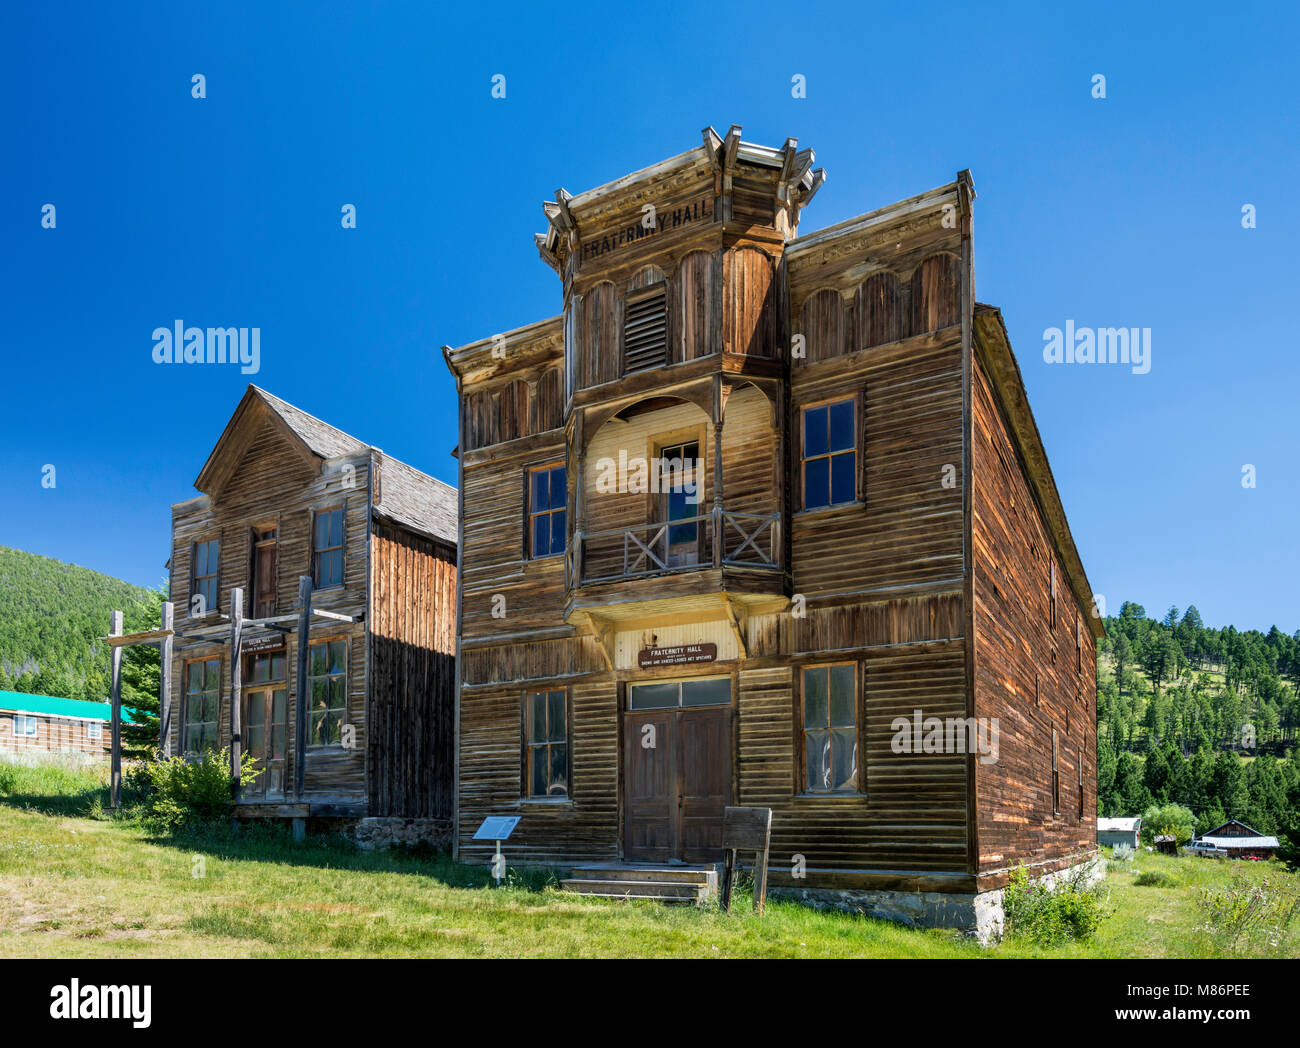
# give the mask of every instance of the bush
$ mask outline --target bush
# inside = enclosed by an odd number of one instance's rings
[[[1112,849],[1111,858],[1117,862],[1127,863],[1132,861],[1135,855],[1135,850],[1132,846],[1125,844],[1118,844]]]
[[[1142,839],[1148,843],[1152,843],[1157,835],[1173,835],[1178,845],[1182,845],[1191,840],[1194,835],[1196,826],[1196,817],[1190,809],[1177,804],[1152,805],[1144,814],[1141,831]]]
[[[150,789],[141,812],[141,821],[147,832],[159,835],[173,834],[183,829],[194,829],[228,818],[232,812],[230,761],[230,750],[222,750],[187,756],[160,757],[144,766],[143,772]],[[246,783],[254,781],[259,773],[251,756],[246,751],[241,758],[241,778]]]
[[[1056,946],[1069,941],[1086,940],[1095,933],[1109,913],[1102,895],[1097,888],[1084,886],[1085,871],[1053,887],[1045,886],[1041,880],[1031,880],[1022,865],[1013,873],[1003,897],[1005,919],[1004,933],[1006,937],[1026,940],[1040,946]]]
[[[1198,903],[1204,921],[1199,930],[1202,950],[1206,956],[1290,956],[1290,944],[1296,937],[1297,926],[1300,922],[1300,895],[1295,888],[1265,879],[1252,884],[1236,877],[1230,885],[1202,889]]]
[[[1138,886],[1147,886],[1171,888],[1176,887],[1181,883],[1178,879],[1166,872],[1153,870],[1141,873],[1134,879],[1133,883]]]

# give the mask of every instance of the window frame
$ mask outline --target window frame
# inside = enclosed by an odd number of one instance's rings
[[[798,458],[798,472],[795,496],[795,503],[800,513],[817,513],[835,511],[862,505],[864,501],[862,429],[862,391],[855,391],[847,394],[840,394],[797,405],[794,439]],[[813,459],[829,459],[851,453],[854,457],[854,498],[849,501],[809,507],[806,500],[805,473],[808,460],[805,447],[805,416],[808,411],[845,402],[851,402],[853,412],[853,447],[814,456]]]
[[[633,714],[648,713],[663,710],[678,710],[735,708],[737,696],[737,687],[732,675],[725,673],[707,672],[707,673],[683,676],[669,675],[662,677],[649,677],[625,682],[625,694],[622,706],[623,712]],[[727,703],[717,703],[685,707],[683,700],[683,687],[687,684],[711,680],[727,680],[729,697]],[[632,705],[634,688],[641,686],[670,684],[677,686],[677,702],[670,706],[635,709]]]
[[[191,542],[190,556],[189,587],[187,610],[187,617],[192,617],[193,599],[200,591],[200,580],[212,579],[213,599],[208,603],[204,615],[220,613],[220,578],[221,536],[219,532],[214,537],[197,539]],[[200,576],[196,574],[197,560],[197,550],[200,545],[209,546],[216,545],[216,570]]]
[[[1079,791],[1078,812],[1078,817],[1081,822],[1084,817],[1084,747],[1082,743],[1078,750],[1078,787]]]
[[[816,662],[797,665],[794,684],[795,698],[794,720],[795,734],[794,742],[795,756],[795,795],[799,797],[818,798],[860,798],[866,796],[865,763],[865,750],[863,745],[865,688],[864,670],[860,661],[852,660],[829,662]],[[854,694],[855,739],[857,750],[853,789],[810,789],[807,782],[806,728],[804,697],[806,671],[817,669],[826,670],[841,666],[848,666],[853,668]]]
[[[214,748],[220,751],[220,718],[222,695],[222,659],[220,655],[206,655],[183,660],[180,694],[181,706],[178,747],[181,754],[197,754],[202,751],[189,750],[186,745],[186,739],[190,725],[190,693],[188,686],[191,666],[215,662],[217,666],[214,719],[210,721],[204,720],[197,723],[213,725]],[[195,694],[207,694],[206,688]]]
[[[308,638],[307,675],[304,685],[306,698],[305,706],[306,714],[305,749],[315,751],[342,748],[343,728],[351,724],[350,675],[352,664],[351,639],[347,634],[333,634],[326,636]],[[341,677],[343,682],[342,718],[339,723],[340,741],[315,742],[312,727],[318,715],[324,716],[335,710],[328,703],[328,681],[335,677]],[[343,642],[344,664],[341,673],[312,674],[311,670],[312,664],[312,648],[330,643]],[[312,704],[312,684],[314,680],[326,680],[327,704],[323,711],[314,710]],[[294,706],[291,701],[288,713],[293,714]],[[325,660],[328,667],[328,646]]]
[[[572,743],[572,691],[568,686],[525,689],[522,697],[520,731],[521,759],[520,770],[520,802],[531,804],[544,803],[558,804],[572,803],[573,748]],[[534,695],[548,696],[555,692],[563,693],[564,729],[564,741],[550,740],[538,742],[531,741],[531,701]],[[565,746],[564,793],[537,795],[532,792],[532,761],[533,751],[539,748],[546,748],[549,769],[550,747],[560,745]],[[549,729],[549,705],[548,701],[548,725]]]
[[[88,740],[98,741],[102,739],[103,731],[102,733],[103,723],[99,721],[88,721],[86,724]]]
[[[310,538],[311,542],[310,568],[314,592],[343,588],[346,578],[347,506],[346,501],[312,509]],[[340,513],[340,545],[321,548],[317,546],[317,523],[320,517],[335,512]],[[319,557],[323,554],[333,553],[336,549],[339,554],[339,581],[320,585]],[[277,547],[278,545],[278,527],[277,529]]]
[[[35,715],[15,713],[13,717],[13,733],[15,738],[36,738],[39,733],[39,719]],[[25,729],[29,724],[32,730],[19,731],[19,723],[21,719]]]
[[[564,556],[568,548],[567,460],[553,460],[543,464],[527,467],[525,471],[525,480],[524,547],[527,560],[544,560]],[[565,500],[563,505],[534,512],[533,505],[533,479],[536,473],[556,471],[564,471]],[[541,516],[553,517],[560,513],[565,513],[565,525],[563,533],[563,543],[559,550],[549,549],[547,553],[537,554],[534,545],[534,518]],[[549,521],[548,535],[553,535],[553,520]],[[548,479],[548,493],[551,487]]]
[[[1059,739],[1058,730],[1054,727],[1052,731],[1051,795],[1053,816],[1061,815],[1060,807],[1059,745]]]

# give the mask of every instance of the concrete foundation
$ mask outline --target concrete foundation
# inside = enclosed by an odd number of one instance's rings
[[[819,888],[772,888],[768,895],[794,900],[817,909],[835,909],[891,921],[914,927],[949,928],[973,936],[984,945],[999,938],[1004,926],[1003,889],[979,893],[918,892]],[[1074,879],[1081,886],[1092,886],[1105,876],[1105,862],[1099,856],[1035,879],[1049,887]]]

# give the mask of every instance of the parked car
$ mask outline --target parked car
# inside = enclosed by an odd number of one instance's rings
[[[1186,854],[1218,858],[1225,858],[1229,855],[1226,850],[1205,842],[1199,841],[1194,841],[1187,845],[1185,850]]]

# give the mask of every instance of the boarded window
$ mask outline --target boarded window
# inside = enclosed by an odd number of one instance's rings
[[[842,355],[844,351],[844,310],[838,293],[834,290],[824,289],[811,296],[803,305],[800,312],[801,332],[806,340],[806,363],[814,363]]]
[[[564,406],[562,381],[560,369],[556,367],[543,372],[538,381],[537,387],[536,408],[537,428],[539,432],[560,428],[563,424],[563,416]]]
[[[698,359],[716,352],[716,333],[714,329],[717,295],[716,279],[717,267],[713,254],[696,250],[687,255],[680,264],[677,276],[680,341],[676,359],[683,362]]]
[[[314,588],[319,589],[343,584],[343,534],[344,512],[342,506],[316,512],[314,521],[312,570]]]
[[[855,307],[856,326],[854,344],[849,348],[856,350],[897,341],[904,337],[900,290],[897,279],[891,271],[880,271],[871,276],[857,289]]]
[[[858,785],[857,672],[854,664],[806,667],[802,674],[802,740],[805,791],[810,793],[855,791]]]
[[[581,301],[582,314],[577,336],[580,352],[579,368],[580,388],[587,388],[619,379],[619,353],[617,320],[618,300],[614,284],[603,282],[591,290]]]
[[[773,267],[771,259],[761,251],[753,248],[741,248],[724,254],[723,343],[730,352],[760,357],[773,357]]]
[[[190,598],[190,614],[196,617],[219,611],[219,559],[220,541],[215,539],[193,543],[192,549],[192,564]]]
[[[198,753],[219,748],[217,732],[220,691],[220,659],[214,658],[185,663],[185,690],[183,708],[183,751],[187,753]]]
[[[656,286],[627,296],[624,315],[624,336],[625,374],[664,366],[667,362],[668,340],[668,309],[667,284],[660,283]]]
[[[307,745],[328,745],[341,743],[342,729],[347,720],[347,640],[340,638],[312,643],[309,650],[308,673],[308,722]]]
[[[927,257],[914,271],[911,286],[912,308],[912,334],[919,334],[939,329],[958,323],[960,318],[960,263],[954,256],[942,253]]]
[[[850,399],[804,408],[802,414],[801,470],[802,470],[803,509],[821,508],[854,502],[856,498],[857,459],[855,433],[855,400]]]
[[[532,470],[529,475],[528,508],[528,545],[530,558],[538,558],[562,554],[566,544],[566,468],[564,464],[545,466]]]
[[[500,440],[505,441],[519,438],[529,434],[529,384],[523,380],[515,380],[506,385],[500,394]]]
[[[527,693],[525,704],[525,749],[526,795],[533,798],[567,797],[569,773],[567,723],[567,692],[562,689]]]

